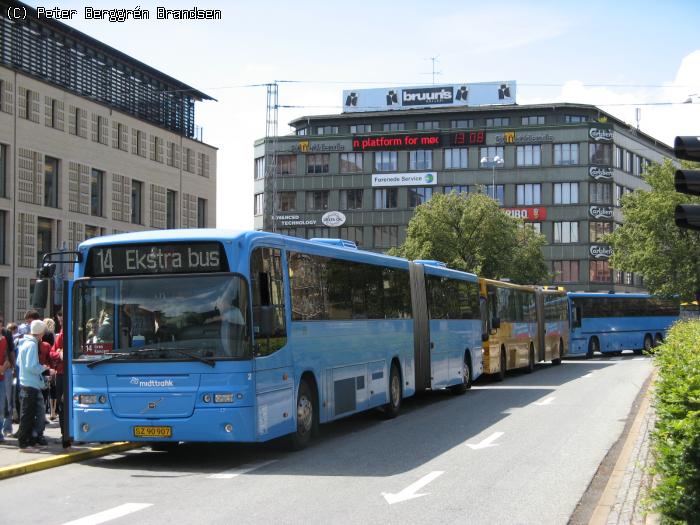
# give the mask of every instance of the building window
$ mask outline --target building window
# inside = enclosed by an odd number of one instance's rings
[[[522,126],[539,125],[545,125],[545,115],[539,115],[537,116],[526,116],[522,117],[521,122]]]
[[[206,211],[207,213],[206,199],[202,198],[197,198],[197,222],[198,228],[206,228],[207,226]]]
[[[398,188],[384,188],[382,189],[374,189],[374,195],[375,209],[388,209],[397,208],[398,194]]]
[[[6,216],[7,212],[3,210],[0,210],[0,264],[6,264]],[[0,295],[0,301],[4,300],[4,295]]]
[[[517,153],[517,166],[537,166],[541,165],[541,145],[528,145],[524,146],[518,146],[516,151]]]
[[[333,126],[327,125],[329,126],[317,126],[316,129],[316,135],[321,135],[338,134],[339,130],[338,126]]]
[[[306,191],[306,207],[307,211],[323,211],[328,210],[329,192],[330,191],[324,190],[320,191]]]
[[[635,154],[633,156],[633,169],[632,173],[636,176],[640,176],[642,171],[642,168],[641,157]]]
[[[395,151],[379,151],[375,153],[375,171],[396,171],[398,168],[398,153]]]
[[[361,173],[363,170],[363,154],[358,152],[353,153],[340,153],[340,173]]]
[[[46,156],[44,162],[44,206],[48,207],[57,208],[58,204],[59,172],[59,160],[48,156]]]
[[[296,130],[296,135],[299,136],[307,136],[308,134],[308,129],[307,127],[303,127]]]
[[[7,167],[7,146],[3,144],[0,144],[0,197],[6,197],[6,189]]]
[[[538,233],[541,233],[541,229],[542,223],[540,222],[527,222],[522,224],[522,227],[529,228],[533,230]]]
[[[276,170],[278,175],[296,175],[296,155],[278,155],[276,160],[277,166]],[[256,179],[259,178],[256,172]],[[264,160],[264,157],[259,158]],[[260,159],[256,159],[256,161]]]
[[[306,239],[319,238],[329,238],[331,237],[330,233],[332,229],[325,227],[311,227],[306,229]]]
[[[498,202],[500,206],[504,206],[504,185],[495,185],[495,198],[494,196],[493,185],[485,185],[485,194],[490,197],[495,199]]]
[[[374,236],[374,246],[378,248],[389,248],[398,246],[398,226],[374,226],[373,230]]]
[[[428,201],[432,197],[433,191],[433,187],[413,187],[408,189],[409,207],[415,208],[419,205],[423,204]]]
[[[287,212],[296,211],[296,191],[282,191],[277,193],[277,211],[282,212]]]
[[[359,226],[344,226],[339,228],[339,237],[346,240],[353,241],[359,247],[363,246],[363,227]]]
[[[589,224],[589,242],[601,242],[604,235],[612,233],[613,229],[613,222],[598,222],[590,221]]]
[[[96,226],[89,225],[85,225],[85,239],[89,239],[100,236],[100,228]]]
[[[38,217],[37,222],[37,267],[41,267],[44,254],[48,253],[52,251],[52,238],[53,220],[46,218]]]
[[[610,165],[612,164],[612,144],[601,144],[589,143],[590,162],[593,164]]]
[[[262,215],[264,212],[264,195],[263,193],[259,193],[254,195],[254,215],[259,216],[257,215]]]
[[[346,210],[361,209],[363,205],[363,189],[348,189],[346,190],[340,190],[340,208]]]
[[[444,150],[444,169],[466,169],[468,166],[468,148],[448,148]]]
[[[623,170],[628,173],[631,173],[632,167],[632,153],[629,151],[625,150],[624,152],[623,159],[624,163],[623,164]]]
[[[425,131],[430,130],[438,130],[440,127],[440,122],[438,121],[420,121],[416,123],[416,129]]]
[[[468,195],[469,191],[469,185],[453,185],[451,186],[445,186],[443,189],[444,194],[448,194],[452,193]]]
[[[329,154],[313,154],[306,156],[307,162],[307,173],[311,174],[328,173],[329,171],[329,161],[330,157]]]
[[[554,204],[577,204],[579,201],[579,187],[578,183],[554,183]]]
[[[143,191],[143,182],[132,179],[131,186],[131,224],[142,224],[142,213]]]
[[[614,167],[618,169],[622,169],[623,165],[623,155],[624,149],[616,145],[614,145]]]
[[[568,123],[583,123],[587,121],[587,117],[584,115],[565,115],[565,122]]]
[[[172,229],[176,228],[177,193],[172,190],[167,190],[166,201],[166,229]]]
[[[561,222],[554,222],[554,243],[559,243],[563,244],[572,243],[579,243],[579,223],[576,221],[563,221]]]
[[[611,204],[611,183],[606,183],[590,182],[589,185],[589,200],[591,204]]]
[[[486,127],[501,127],[510,125],[510,117],[496,117],[494,118],[486,118]]]
[[[474,119],[458,119],[456,120],[451,120],[450,127],[460,129],[469,129],[474,127]]]
[[[580,281],[580,270],[579,261],[573,260],[554,260],[553,264],[554,282],[560,283],[575,282]]]
[[[568,144],[554,144],[553,149],[554,165],[574,165],[579,163],[579,143],[570,143]]]
[[[25,105],[24,109],[25,113],[25,118],[28,120],[32,120],[32,104],[33,92],[27,88],[25,98]]]
[[[432,150],[413,150],[409,152],[409,170],[428,170],[432,169]]]
[[[127,136],[127,132],[124,124],[117,123],[117,148],[126,152],[128,148],[127,142],[123,139]]]
[[[161,163],[163,162],[163,148],[164,140],[162,137],[154,136],[152,145],[151,160]],[[198,174],[202,176],[202,173]]]
[[[136,130],[136,154],[140,156],[145,157],[146,153],[144,149],[145,143],[145,138],[144,133],[140,130]]]
[[[608,261],[589,261],[589,278],[591,282],[600,283],[608,283],[612,281],[612,273]]]
[[[369,133],[373,130],[371,124],[358,124],[356,125],[352,125],[350,126],[350,130],[351,134],[365,133]]]
[[[104,130],[108,128],[105,127],[107,126],[105,117],[98,115],[96,118],[96,123],[97,127],[96,134],[97,142],[103,144],[107,144],[108,137],[105,136]]]
[[[255,176],[255,180],[259,180],[265,178],[265,157],[259,157],[255,159],[254,164]]]
[[[392,123],[384,123],[382,127],[383,132],[394,131],[404,131],[405,129],[405,123],[403,122],[396,122]]]
[[[516,184],[517,205],[537,205],[541,204],[541,184]]]
[[[96,169],[92,169],[91,174],[91,216],[103,216],[103,206],[104,184],[104,172]]]
[[[504,146],[492,146],[488,147],[480,147],[480,168],[492,168],[494,164],[492,160],[497,156],[503,160],[504,158]],[[501,168],[504,166],[504,162],[500,162],[495,164],[495,168]]]

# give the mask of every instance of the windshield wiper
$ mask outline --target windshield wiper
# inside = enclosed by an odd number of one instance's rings
[[[118,357],[125,357],[130,355],[130,353],[124,352],[117,353],[108,353],[102,354],[105,356],[100,359],[89,362],[87,365],[88,368],[92,368],[107,361],[113,360]]]
[[[128,353],[130,354],[149,353],[163,351],[165,352],[172,351],[190,358],[194,359],[215,368],[216,361],[196,354],[180,347],[172,346],[160,346],[158,347],[153,347],[141,348]]]

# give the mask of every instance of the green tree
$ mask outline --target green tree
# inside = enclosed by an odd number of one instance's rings
[[[677,204],[691,202],[700,203],[700,199],[677,193],[674,188],[674,175],[676,167],[668,160],[661,164],[652,164],[644,173],[643,178],[651,187],[650,191],[638,190],[622,198],[622,211],[625,223],[603,239],[612,245],[614,253],[610,261],[614,269],[643,274],[646,285],[652,293],[669,296],[678,295],[685,299],[700,299],[700,232],[678,228],[674,221],[674,211]]]
[[[508,278],[517,283],[536,283],[546,281],[549,276],[542,252],[545,237],[530,228],[522,228],[522,221],[509,216],[500,209],[494,200],[484,194],[472,194],[465,196],[452,193],[447,195],[439,194],[433,196],[428,202],[417,207],[413,217],[408,224],[406,241],[403,245],[390,251],[391,254],[413,259],[435,259],[445,262],[449,267],[474,273],[487,278]]]

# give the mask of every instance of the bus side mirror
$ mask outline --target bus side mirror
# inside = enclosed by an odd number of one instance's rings
[[[500,327],[500,318],[498,317],[494,317],[491,324],[493,329],[499,329]]]
[[[262,306],[257,308],[255,319],[258,330],[256,334],[258,338],[265,338],[273,336],[275,332],[274,325],[274,320],[275,310],[273,306]]]
[[[49,279],[40,279],[35,282],[31,303],[32,308],[38,309],[42,309],[46,307],[48,297],[49,285]]]

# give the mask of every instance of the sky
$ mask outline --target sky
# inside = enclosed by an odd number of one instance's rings
[[[293,106],[279,109],[279,135],[291,133],[288,122],[304,115],[341,113],[343,89],[432,84],[433,57],[437,57],[437,83],[467,83],[516,80],[518,104],[563,102],[592,104],[636,127],[636,108],[641,108],[640,130],[672,146],[675,136],[700,134],[700,4],[697,0],[639,1],[513,1],[485,2],[453,0],[329,2],[300,0],[232,1],[213,0],[124,3],[117,0],[66,1],[49,4],[28,1],[31,6],[75,8],[79,14],[65,23],[217,99],[196,104],[196,123],[203,128],[203,141],[217,147],[217,227],[251,229],[253,225],[253,142],[265,135],[266,97],[265,83],[280,81],[279,88],[279,106]],[[150,11],[151,19],[120,23],[84,19],[84,6],[106,9],[133,8],[137,5]],[[223,19],[214,21],[156,20],[156,6],[171,8],[221,9]]]

